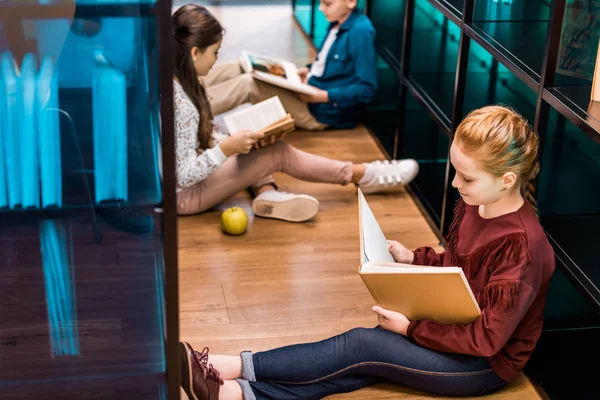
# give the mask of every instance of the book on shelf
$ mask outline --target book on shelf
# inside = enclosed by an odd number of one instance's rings
[[[18,136],[20,141],[19,150],[19,160],[21,176],[21,199],[23,208],[39,208],[40,204],[39,179],[38,156],[38,149],[36,101],[37,60],[34,54],[28,53],[24,57],[21,66],[17,97],[19,105],[19,123],[20,127]]]
[[[37,98],[38,144],[39,154],[42,208],[53,206],[62,207],[61,149],[60,140],[60,118],[58,98],[58,72],[56,68],[56,60],[52,57],[45,57],[42,61],[37,81]]]
[[[0,55],[0,208],[36,208],[62,205],[62,180],[60,150],[60,135],[58,85],[54,57],[42,57],[39,71],[37,57],[31,53],[26,53],[19,68],[11,52],[5,52]]]
[[[460,267],[446,266],[448,267],[410,265],[396,262],[388,250],[386,238],[360,189],[358,193],[359,215],[360,256],[359,274],[376,303],[386,309],[402,313],[410,320],[431,319],[445,324],[454,323],[469,323],[480,317],[480,308],[471,290],[463,271]]]
[[[268,139],[272,136],[279,138],[295,129],[295,123],[290,114],[286,112],[279,98],[275,96],[256,104],[228,114],[224,118],[224,123],[229,133],[234,133],[242,130],[261,131],[266,135],[263,141]]]
[[[105,56],[102,50],[97,50],[94,56],[94,65],[92,81],[93,133],[94,157],[95,203],[118,200],[127,201],[128,197],[127,154],[127,112],[126,81],[125,74],[113,65]]]
[[[294,63],[288,61],[244,51],[240,59],[240,63],[243,70],[252,74],[254,78],[295,92],[311,95],[316,93],[316,89],[313,86],[303,83],[298,73],[298,69]]]

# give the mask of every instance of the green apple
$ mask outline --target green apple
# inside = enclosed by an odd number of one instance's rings
[[[225,232],[231,235],[239,235],[243,234],[246,230],[248,225],[248,216],[244,209],[237,207],[232,207],[225,210],[221,215],[221,221],[223,229]]]

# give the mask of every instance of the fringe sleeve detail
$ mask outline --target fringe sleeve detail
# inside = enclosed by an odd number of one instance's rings
[[[479,296],[479,303],[481,308],[488,307],[498,307],[504,310],[507,310],[516,306],[518,301],[517,294],[518,286],[520,281],[514,280],[502,280],[498,281],[489,282],[484,288]]]

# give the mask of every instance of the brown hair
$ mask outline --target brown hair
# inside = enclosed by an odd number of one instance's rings
[[[192,4],[188,4],[179,8],[172,16],[174,55],[174,74],[198,111],[200,118],[198,129],[198,140],[201,148],[205,149],[212,146],[213,116],[204,86],[200,83],[191,56],[191,50],[197,46],[202,52],[208,47],[218,42],[222,38],[224,31],[221,25],[216,19],[205,7]]]
[[[534,195],[535,189],[533,182],[539,171],[538,152],[538,137],[525,118],[509,107],[499,106],[487,106],[473,111],[467,115],[458,127],[453,140],[461,149],[480,162],[483,169],[493,175],[499,177],[508,172],[516,173],[520,183],[520,192],[538,212]]]

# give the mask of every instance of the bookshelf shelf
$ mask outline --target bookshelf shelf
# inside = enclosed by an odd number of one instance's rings
[[[590,107],[590,98],[591,86],[573,86],[571,87],[558,87],[548,88],[544,90],[543,98],[552,106],[595,141],[600,143],[600,106]]]
[[[539,85],[542,56],[539,52],[530,50],[531,44],[543,42],[548,22],[482,22],[464,26],[465,33],[503,64],[532,89],[537,91]],[[529,45],[520,43],[518,43],[531,40]]]
[[[464,0],[426,0],[447,18],[457,25],[460,25],[461,23]]]

